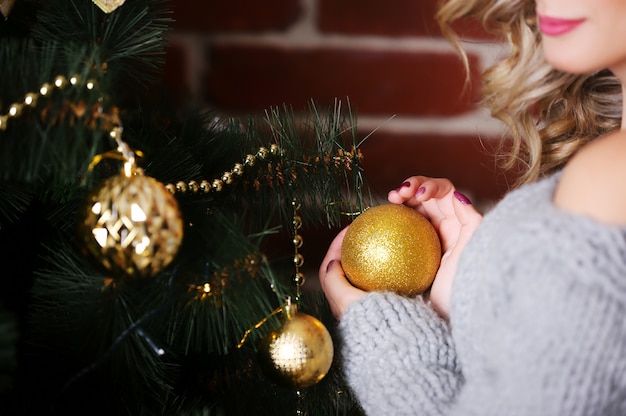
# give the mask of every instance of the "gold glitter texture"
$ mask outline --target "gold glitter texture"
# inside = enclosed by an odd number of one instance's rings
[[[356,287],[369,291],[391,291],[404,295],[414,295],[422,293],[430,287],[439,267],[441,256],[441,243],[435,230],[426,218],[412,209],[402,205],[386,204],[367,209],[352,222],[344,238],[341,253],[342,265],[348,279]]]

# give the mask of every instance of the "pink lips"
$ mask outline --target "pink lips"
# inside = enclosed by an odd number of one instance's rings
[[[539,27],[541,32],[546,35],[551,36],[557,36],[562,35],[569,32],[573,30],[583,23],[586,19],[568,19],[556,18],[545,16],[538,16]]]

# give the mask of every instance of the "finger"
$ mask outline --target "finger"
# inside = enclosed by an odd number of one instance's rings
[[[425,215],[436,228],[439,228],[441,222],[447,218],[449,218],[451,213],[453,213],[453,208],[450,206],[448,210],[447,204],[448,205],[451,205],[449,201],[437,199],[430,199],[423,202],[418,210],[421,214]]]
[[[447,195],[455,190],[454,186],[451,181],[445,178],[433,178],[422,176],[415,176],[408,179],[398,188],[388,193],[388,201],[392,203],[403,204],[412,208],[416,208],[422,215],[430,216],[429,209],[437,208],[435,204],[431,202],[422,209],[422,205],[429,201],[446,197]]]
[[[461,224],[466,225],[471,225],[478,222],[482,219],[482,215],[475,207],[467,197],[459,192],[455,191],[452,206],[455,214]]]
[[[456,192],[453,201],[453,207],[457,218],[462,227],[457,244],[463,246],[482,222],[482,215],[471,203],[465,196]]]
[[[349,283],[341,266],[340,260],[331,260],[328,264],[327,270],[324,274],[324,278],[320,280],[321,286],[325,294],[333,314],[337,319],[341,318],[350,304],[357,301],[363,297],[366,292],[356,288]]]
[[[404,182],[403,186],[389,193],[388,198],[389,202],[393,203],[402,204],[414,209],[419,213],[427,217],[436,228],[439,228],[441,222],[454,216],[454,211],[450,199],[455,188],[450,180],[443,178],[432,178],[421,176],[416,176],[408,179]]]
[[[446,220],[455,220],[456,216],[453,204],[454,194],[454,187],[449,188],[445,187],[446,190],[450,189],[445,196],[437,198],[432,198],[422,202],[421,207],[419,211],[428,218],[435,227],[439,229]]]
[[[333,260],[340,260],[341,256],[341,248],[345,234],[347,231],[348,227],[345,227],[342,231],[337,234],[331,243],[324,258],[323,259],[320,265],[319,272],[320,280],[326,272],[329,263]]]
[[[428,178],[422,182],[420,186],[416,191],[414,196],[417,201],[426,201],[430,199],[439,199],[444,197],[455,190],[455,188],[451,181],[445,178]]]
[[[456,191],[454,185],[448,179],[442,178],[433,180],[429,180],[422,185],[423,191],[416,194],[416,200],[421,201],[423,208],[423,212],[431,221],[435,226],[439,226],[443,220],[456,217],[452,201]]]
[[[326,293],[328,298],[335,298],[340,293],[348,289],[348,287],[352,288],[346,278],[340,261],[333,259],[327,264],[327,268],[323,274],[323,279],[320,279],[320,283],[323,291]]]
[[[393,190],[388,193],[388,198],[389,202],[398,204],[411,203],[411,201],[414,197],[417,190],[425,180],[429,178],[422,176],[414,176],[409,178],[408,178],[403,182],[401,186]],[[416,204],[413,202],[414,206]]]

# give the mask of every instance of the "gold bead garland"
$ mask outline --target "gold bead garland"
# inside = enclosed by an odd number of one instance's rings
[[[293,280],[296,287],[296,301],[299,300],[301,293],[301,287],[305,282],[305,275],[300,271],[304,263],[304,257],[299,251],[302,246],[304,241],[299,232],[302,226],[302,219],[299,214],[300,205],[295,198],[292,202],[294,212],[293,221],[293,238],[292,242],[294,246],[294,254],[293,261],[295,270],[295,274]]]
[[[304,263],[304,257],[299,251],[303,244],[303,239],[299,232],[302,225],[302,219],[299,215],[300,204],[295,197],[292,201],[293,213],[292,226],[293,224],[293,237],[292,241],[294,249],[293,264],[294,264],[295,274],[293,280],[296,287],[296,295],[295,300],[298,301],[301,295],[301,287],[305,282],[305,276],[300,270],[300,269]],[[270,317],[282,312],[283,314],[288,315],[292,309],[291,310],[291,298],[289,297],[284,305],[281,306],[276,309],[268,316],[246,331],[242,339],[238,345],[238,349],[242,347],[253,329],[259,329]],[[196,290],[202,293],[203,287],[197,285]]]
[[[206,194],[212,192],[219,192],[223,190],[225,185],[230,185],[234,183],[235,179],[242,176],[246,167],[253,167],[257,162],[257,160],[265,160],[270,156],[280,156],[283,152],[281,148],[276,144],[271,144],[269,150],[265,147],[260,147],[254,155],[250,154],[246,155],[243,163],[235,163],[230,171],[226,171],[219,177],[211,181],[205,180],[198,182],[194,179],[187,182],[179,181],[174,184],[170,183],[165,185],[167,190],[173,194],[180,193]]]
[[[8,111],[4,114],[0,114],[0,131],[5,131],[9,120],[21,116],[24,108],[35,108],[40,97],[48,97],[55,89],[62,90],[68,85],[76,86],[81,84],[79,75],[73,75],[68,78],[63,75],[59,75],[53,79],[52,83],[46,82],[42,84],[36,92],[29,92],[24,95],[24,99],[20,102],[15,102],[8,106]],[[88,90],[92,90],[96,87],[96,82],[92,80],[87,80],[84,85]]]
[[[216,178],[210,181],[205,179],[201,180],[178,181],[174,183],[169,183],[165,185],[166,189],[173,194],[206,194],[214,192],[221,192],[226,186],[231,185],[244,174],[245,169],[255,166],[258,161],[264,161],[268,163],[268,166],[271,170],[271,163],[268,158],[282,156],[284,152],[278,144],[271,144],[268,148],[264,146],[260,147],[255,154],[247,154],[243,162],[234,164],[232,169],[221,174],[219,178]],[[305,157],[302,162],[303,166],[312,166],[323,162],[327,164],[331,163],[336,167],[344,166],[347,170],[352,170],[354,160],[359,160],[363,157],[359,149],[353,149],[350,151],[338,149],[335,155],[327,154],[309,159]],[[276,172],[277,179],[283,181],[282,172]],[[292,173],[292,180],[296,179],[295,173]],[[254,183],[255,188],[258,187],[258,183]]]

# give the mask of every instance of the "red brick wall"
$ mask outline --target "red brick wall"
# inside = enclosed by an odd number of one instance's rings
[[[458,28],[464,35],[473,39],[467,46],[472,69],[470,76],[473,88],[467,93],[463,93],[465,74],[460,61],[448,43],[442,39],[433,18],[438,0],[396,0],[390,3],[377,0],[226,0],[197,1],[173,0],[175,29],[171,34],[166,83],[169,87],[189,95],[194,100],[233,113],[258,113],[271,106],[290,105],[298,109],[314,98],[320,105],[330,104],[336,98],[349,100],[358,117],[360,134],[364,135],[377,130],[362,146],[367,179],[382,199],[389,190],[399,186],[406,177],[417,174],[449,177],[464,192],[481,205],[498,198],[507,190],[507,184],[497,167],[493,153],[501,128],[476,106],[480,73],[497,52],[495,45],[473,25]]]

